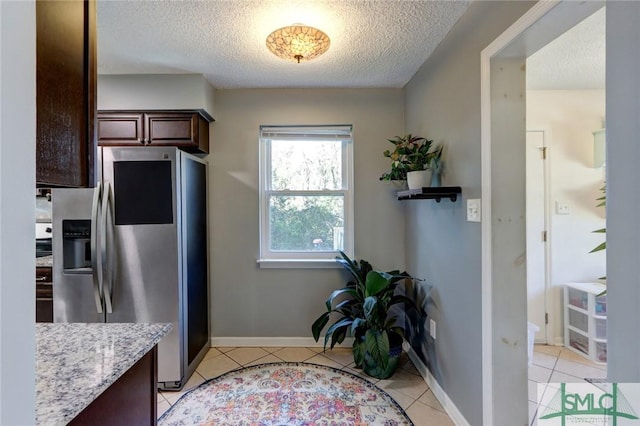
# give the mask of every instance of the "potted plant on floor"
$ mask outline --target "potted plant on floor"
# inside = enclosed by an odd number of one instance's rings
[[[396,369],[401,352],[405,326],[396,324],[397,317],[389,312],[393,306],[403,304],[406,309],[413,309],[424,315],[423,311],[417,308],[412,300],[403,295],[395,294],[396,287],[404,280],[413,280],[411,276],[405,272],[401,273],[397,270],[388,272],[374,271],[369,262],[362,260],[358,262],[351,259],[344,253],[340,251],[340,256],[335,259],[351,274],[351,279],[343,288],[333,291],[325,303],[326,310],[312,325],[313,338],[318,341],[322,331],[328,323],[332,314],[337,314],[339,318],[327,329],[324,340],[324,350],[329,343],[331,348],[342,342],[349,335],[354,337],[353,350],[355,364],[370,376],[382,379],[390,377]]]

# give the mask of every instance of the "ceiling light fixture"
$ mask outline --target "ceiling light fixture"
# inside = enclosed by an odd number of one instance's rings
[[[330,45],[330,39],[325,33],[318,29],[300,24],[296,24],[278,29],[269,34],[266,40],[266,45],[270,51],[280,58],[297,61],[299,64],[301,60],[311,60],[321,55],[327,51]]]

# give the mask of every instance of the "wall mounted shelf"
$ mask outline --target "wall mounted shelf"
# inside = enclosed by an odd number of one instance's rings
[[[424,187],[398,192],[397,195],[398,200],[434,199],[439,202],[444,198],[448,198],[454,203],[457,199],[458,194],[461,194],[461,187]]]

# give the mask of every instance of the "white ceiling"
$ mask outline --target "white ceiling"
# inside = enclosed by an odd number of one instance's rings
[[[260,0],[146,1],[132,0],[118,1],[98,0],[98,70],[100,74],[189,73],[203,74],[215,88],[347,87],[404,87],[468,7],[468,1],[344,0],[325,1],[317,0]],[[328,52],[315,60],[298,64],[280,59],[268,51],[265,45],[266,36],[273,30],[294,23],[301,23],[319,28],[329,35],[332,42]]]
[[[527,59],[527,88],[531,90],[578,89],[605,89],[605,7],[596,12],[534,54]]]

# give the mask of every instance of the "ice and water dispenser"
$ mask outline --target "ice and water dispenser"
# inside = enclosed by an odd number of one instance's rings
[[[65,273],[80,273],[91,272],[91,220],[62,220],[63,248],[63,268]]]

